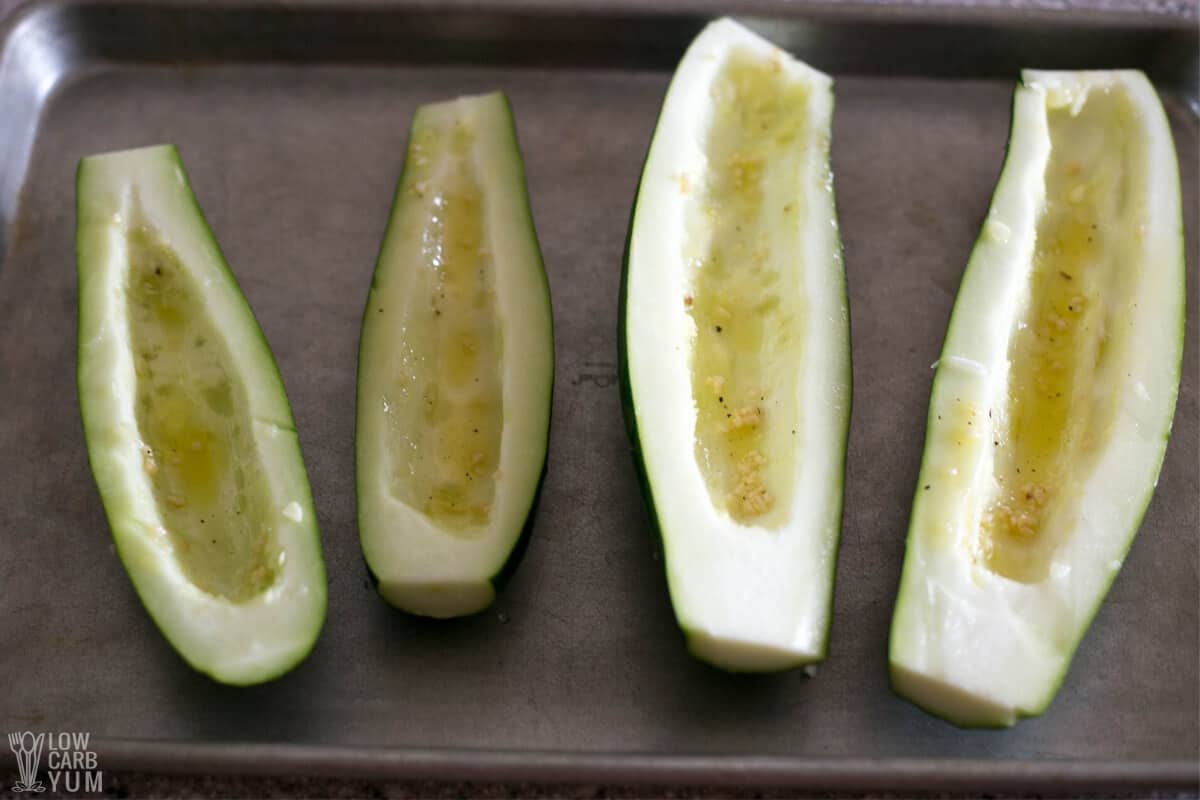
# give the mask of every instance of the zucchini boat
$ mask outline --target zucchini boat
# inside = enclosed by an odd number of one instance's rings
[[[891,632],[890,665],[894,690],[933,713],[964,726],[1007,726],[1047,708],[1067,670],[1072,656],[1131,545],[1157,480],[1173,416],[1180,375],[1184,319],[1184,261],[1179,176],[1166,116],[1151,84],[1140,72],[1025,72],[1015,93],[1009,150],[988,215],[967,267],[933,382],[924,456],[912,512],[905,563]]]
[[[165,637],[191,666],[221,682],[246,685],[274,678],[301,661],[314,645],[325,615],[326,583],[310,490],[287,398],[270,350],[199,209],[174,146],[159,146],[83,158],[78,168],[76,241],[79,289],[78,391],[88,454],[119,555],[140,598]]]
[[[493,601],[498,577],[516,565],[545,467],[553,377],[553,337],[549,291],[533,224],[511,110],[504,95],[497,93],[422,106],[414,117],[406,159],[365,308],[359,351],[356,448],[360,540],[365,558],[384,600],[408,612],[436,618],[478,613]]]
[[[627,245],[619,341],[626,420],[652,515],[661,536],[669,589],[677,619],[693,656],[730,671],[772,671],[816,662],[825,656],[841,511],[851,383],[847,297],[830,168],[832,81],[731,20],[711,23],[690,46],[672,80],[642,174]]]

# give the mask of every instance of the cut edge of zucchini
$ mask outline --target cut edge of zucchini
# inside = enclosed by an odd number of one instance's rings
[[[548,282],[536,236],[514,122],[507,98],[499,92],[445,101],[421,107],[414,116],[406,159],[398,184],[364,312],[359,354],[356,426],[356,478],[361,546],[380,595],[390,604],[414,614],[442,618],[477,613],[492,604],[498,585],[513,571],[527,541],[546,464],[554,368],[552,316]],[[395,413],[395,402],[383,408],[397,374],[394,353],[398,327],[414,319],[412,266],[423,261],[419,240],[429,232],[431,207],[442,191],[436,171],[447,168],[443,151],[416,151],[423,130],[453,129],[460,124],[470,136],[466,157],[484,205],[482,228],[489,260],[500,355],[500,396],[503,417],[493,504],[486,511],[486,523],[457,525],[436,521],[428,508],[415,508],[388,485],[396,465],[388,413]],[[420,458],[439,456],[425,443]]]
[[[851,390],[847,297],[829,159],[833,97],[831,80],[729,19],[711,23],[692,43],[672,79],[648,153],[631,219],[622,284],[619,341],[620,370],[625,418],[651,520],[661,537],[670,595],[678,623],[694,656],[729,671],[774,671],[813,663],[825,657],[840,525]],[[692,274],[684,262],[690,204],[685,196],[705,189],[705,151],[713,103],[708,92],[732,53],[769,66],[790,86],[803,86],[808,98],[802,132],[807,148],[796,156],[802,167],[795,197],[805,211],[795,245],[803,265],[794,278],[804,289],[806,358],[795,401],[803,413],[794,477],[787,488],[794,493],[787,518],[771,529],[739,522],[715,507],[694,451],[697,408],[692,386],[692,346],[696,325],[689,310]]]
[[[139,597],[164,636],[191,666],[221,682],[242,685],[273,679],[302,661],[314,645],[326,615],[326,582],[311,494],[285,391],[269,347],[217,245],[197,203],[175,147],[166,145],[85,157],[77,172],[77,253],[79,304],[77,384],[88,456],[119,555]],[[220,334],[235,392],[242,392],[251,430],[250,437],[270,503],[264,511],[279,559],[270,584],[239,601],[201,589],[185,571],[178,549],[189,545],[167,533],[159,501],[176,503],[175,498],[158,498],[152,480],[156,463],[148,458],[134,405],[138,380],[131,340],[129,241],[135,225],[146,227],[177,259],[203,304],[199,313]]]
[[[965,272],[934,379],[921,472],[915,494],[904,565],[890,637],[889,660],[893,689],[929,712],[965,727],[1002,727],[1045,711],[1063,681],[1074,653],[1127,554],[1153,492],[1169,435],[1179,383],[1185,300],[1182,214],[1176,158],[1166,115],[1150,82],[1139,71],[1055,72],[1025,70],[1016,91],[1008,151],[991,206]],[[1140,145],[1145,168],[1132,222],[1141,262],[1128,306],[1118,309],[1131,332],[1117,342],[1124,377],[1112,389],[1112,426],[1096,451],[1069,463],[1065,481],[1075,500],[1059,506],[1076,519],[1051,544],[1047,561],[1029,560],[1028,573],[995,565],[995,546],[979,549],[973,543],[997,493],[993,452],[1007,433],[1001,407],[1009,395],[1009,350],[1015,326],[1029,308],[1029,289],[1051,155],[1050,111],[1065,108],[1075,117],[1091,93],[1119,93],[1129,104],[1116,116]],[[1037,507],[1051,505],[1032,483],[1030,493]]]

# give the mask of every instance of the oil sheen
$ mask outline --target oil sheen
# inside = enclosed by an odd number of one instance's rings
[[[402,502],[426,515],[442,528],[466,534],[487,524],[494,501],[503,425],[500,334],[496,313],[492,255],[487,245],[484,197],[472,156],[472,133],[460,119],[441,127],[416,130],[409,157],[415,178],[406,181],[407,200],[425,204],[419,254],[397,340],[396,379],[383,401],[389,424],[393,462],[393,492]]]
[[[1048,110],[1051,151],[1045,174],[1046,199],[1038,224],[1027,308],[1010,341],[1008,394],[994,436],[997,494],[984,514],[980,553],[991,571],[1020,582],[1038,582],[1045,577],[1062,536],[1071,529],[1081,482],[1087,475],[1115,417],[1122,373],[1114,332],[1130,323],[1128,298],[1138,261],[1136,242],[1144,231],[1137,222],[1139,210],[1130,206],[1139,154],[1129,138],[1131,108],[1121,94],[1093,91],[1080,107],[1054,102]]]
[[[159,534],[168,537],[184,574],[201,590],[237,602],[254,597],[275,582],[280,555],[271,521],[271,500],[258,460],[243,386],[230,376],[230,357],[223,339],[207,314],[197,286],[172,249],[153,231],[141,223],[127,233],[129,265],[128,289],[129,331],[136,372],[136,418],[142,441],[142,468],[151,480],[162,523]]]
[[[707,171],[701,185],[694,187],[681,175],[679,191],[693,195],[689,208],[687,256],[693,268],[690,293],[682,299],[695,325],[691,369],[692,391],[696,406],[695,455],[713,504],[741,523],[775,529],[787,520],[798,439],[797,378],[802,351],[800,328],[803,292],[796,276],[802,274],[800,235],[803,208],[801,189],[804,163],[807,89],[785,78],[780,62],[735,51],[723,64],[712,86],[712,122],[705,141]]]

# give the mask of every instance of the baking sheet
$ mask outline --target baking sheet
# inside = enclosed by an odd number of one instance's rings
[[[87,3],[24,6],[0,31],[0,253],[0,729],[90,731],[104,767],[546,779],[804,783],[831,788],[1196,788],[1200,729],[1198,378],[1196,340],[1198,123],[1188,106],[1196,62],[1195,24],[1180,18],[913,9],[901,6],[747,3],[754,25],[837,79],[833,162],[850,289],[855,391],[830,656],[817,675],[729,676],[690,660],[676,629],[624,433],[615,374],[616,307],[622,248],[641,163],[673,64],[711,9],[705,2],[681,6],[516,3],[427,9],[424,4],[224,3],[218,6]],[[886,640],[921,447],[929,384],[955,291],[1003,158],[1013,80],[1020,65],[1072,67],[1145,66],[1157,80],[1172,123],[1183,179],[1190,298],[1183,384],[1163,474],[1138,539],[1050,711],[1007,732],[960,731],[893,696],[887,687]],[[273,684],[238,691],[191,672],[152,627],[117,560],[87,464],[75,393],[74,168],[83,154],[167,141],[178,145],[202,207],[275,352],[291,401],[311,480],[329,575],[329,615],[319,643],[301,668]],[[548,474],[526,559],[492,610],[475,618],[438,624],[390,610],[373,592],[358,548],[353,489],[354,371],[360,312],[417,104],[498,87],[511,96],[554,301],[557,369]]]

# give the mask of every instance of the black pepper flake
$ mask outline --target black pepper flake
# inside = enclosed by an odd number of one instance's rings
[[[720,403],[724,403],[724,399],[723,396],[719,396],[718,399],[718,400]]]
[[[1060,270],[1058,274],[1066,280],[1070,281],[1074,278],[1069,274]]]
[[[928,484],[927,483],[924,487],[924,490],[928,491],[932,487]]]
[[[718,333],[718,334],[722,332],[722,326],[716,324],[715,329],[716,333]]]

